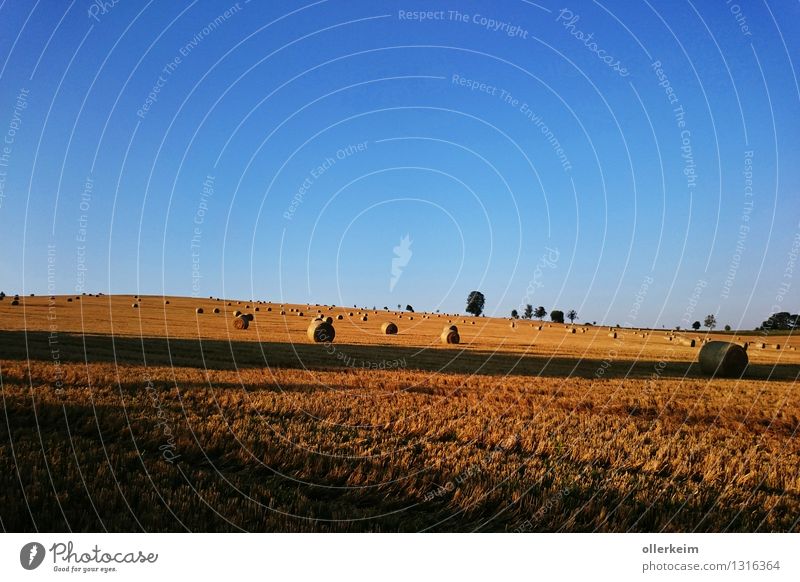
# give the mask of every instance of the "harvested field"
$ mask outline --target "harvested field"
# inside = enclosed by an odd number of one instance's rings
[[[341,308],[320,308],[337,322],[334,343],[312,343],[306,334],[312,317],[282,317],[279,308],[260,312],[246,333],[234,329],[232,317],[196,317],[195,308],[213,309],[213,302],[177,297],[87,296],[70,304],[62,297],[21,297],[18,307],[0,301],[0,374],[6,426],[0,444],[2,463],[0,518],[8,531],[513,531],[528,523],[533,531],[797,531],[800,514],[800,449],[796,437],[800,422],[800,402],[796,384],[800,363],[794,336],[769,336],[784,349],[751,350],[744,379],[708,379],[695,363],[700,349],[672,342],[664,334],[642,334],[594,326],[579,334],[565,333],[566,325],[509,327],[508,319],[480,318],[459,327],[460,345],[441,344],[442,320],[431,316],[405,320],[401,335],[384,335],[380,325],[397,317],[391,312],[371,313],[367,326]],[[741,343],[759,338],[715,333],[712,338]],[[308,307],[285,304],[290,312]]]

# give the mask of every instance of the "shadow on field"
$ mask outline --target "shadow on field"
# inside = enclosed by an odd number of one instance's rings
[[[492,375],[516,375],[593,378],[602,366],[602,360],[495,353],[482,350],[438,347],[425,349],[417,347],[391,345],[325,344],[212,340],[176,339],[59,333],[56,342],[50,343],[48,332],[0,331],[0,359],[51,361],[56,358],[63,362],[106,362],[124,365],[170,366],[225,370],[272,367],[316,370],[357,369],[399,369],[435,372]],[[656,361],[615,359],[604,371],[603,378],[674,378],[679,377],[704,378],[697,365],[686,362],[671,362],[662,369]],[[774,380],[796,380],[800,372],[800,366],[788,364],[750,364],[746,374],[747,379]]]

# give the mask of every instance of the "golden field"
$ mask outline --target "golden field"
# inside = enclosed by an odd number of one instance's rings
[[[781,348],[749,349],[750,365],[744,379],[709,379],[694,364],[698,350],[669,341],[664,330],[622,330],[615,341],[606,327],[571,326],[504,319],[388,312],[312,305],[269,304],[233,300],[116,296],[57,296],[0,300],[0,373],[5,427],[0,442],[2,464],[0,524],[7,531],[798,531],[800,518],[800,398],[796,392],[800,363],[796,337],[712,334],[717,339],[779,344]],[[336,339],[331,345],[310,343],[305,330],[318,311],[335,318]],[[441,345],[438,337],[448,320],[459,326],[461,345]],[[255,314],[249,330],[233,329],[234,309]],[[379,326],[388,320],[399,324],[399,335],[381,335]]]

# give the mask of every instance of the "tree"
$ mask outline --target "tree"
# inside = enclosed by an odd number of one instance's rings
[[[412,306],[411,305],[407,305],[406,307],[406,311],[410,312],[414,312],[414,310]]]
[[[791,314],[788,312],[781,312],[770,315],[768,319],[762,323],[762,328],[768,330],[772,329],[781,330],[790,330],[795,329],[800,326],[800,316],[797,314]]]
[[[715,317],[713,314],[709,314],[705,319],[703,325],[711,330],[715,327],[716,327],[717,322]]]
[[[725,324],[724,329],[726,332],[730,332],[731,331],[731,327],[730,325],[726,325]]]
[[[578,317],[578,313],[573,309],[572,309],[568,311],[566,315],[572,324],[577,317]]]
[[[547,312],[543,306],[539,306],[534,310],[534,314],[533,315],[541,321],[547,314]]]
[[[514,309],[511,311],[511,315],[512,319],[518,319],[519,317],[518,311],[515,309]]]
[[[550,313],[551,321],[555,322],[556,323],[564,323],[564,315],[563,311],[557,310],[552,310]]]
[[[401,304],[397,304],[397,309],[399,310],[403,309],[402,308]]]
[[[523,318],[528,319],[528,320],[532,319],[533,315],[533,308],[531,304],[527,304],[524,310]]]
[[[699,330],[701,326],[701,323],[698,321],[696,321],[692,324],[692,328],[695,330]]]
[[[479,291],[473,291],[469,293],[467,300],[466,312],[476,316],[481,315],[484,309],[485,303],[485,296]]]

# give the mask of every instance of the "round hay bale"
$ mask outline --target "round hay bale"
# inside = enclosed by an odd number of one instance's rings
[[[349,318],[350,317],[353,317],[354,313],[352,311],[348,313]]]
[[[254,315],[252,314],[242,314],[241,317],[248,320],[250,322],[252,322],[254,319]]]
[[[272,310],[272,308],[271,307],[267,307],[267,312],[271,312]]]
[[[367,315],[363,315],[361,318],[362,323],[363,322],[367,322],[368,320],[368,319]]]
[[[678,340],[680,344],[691,347],[695,347],[696,345],[696,340],[692,338],[679,337]]]
[[[213,313],[215,314],[219,314],[220,313],[220,309],[216,307],[213,309]]]
[[[203,308],[199,307],[197,308],[196,309],[196,314],[203,314],[204,312]]]
[[[140,306],[136,303],[133,303],[132,306],[132,308],[136,309]]]
[[[260,307],[255,307],[255,311],[258,312],[260,311]]]
[[[729,377],[741,377],[745,370],[748,364],[748,357],[746,351],[742,347],[737,344],[721,341],[710,341],[702,346],[699,353],[698,358],[701,370],[706,374],[714,376]]]
[[[238,330],[247,330],[249,326],[250,321],[248,317],[239,316],[234,319],[233,324],[234,328]]]
[[[19,301],[18,299],[14,299],[11,301],[11,305],[14,306],[15,306],[19,305]]]
[[[470,321],[471,325],[475,325],[475,321],[471,321],[471,323]]]
[[[382,333],[386,335],[393,335],[398,333],[398,328],[396,324],[392,322],[386,322],[382,324],[381,329]]]
[[[409,320],[413,320],[415,318],[413,316],[409,316]]]
[[[516,328],[516,324],[513,320],[511,323],[510,321],[510,327],[512,328]]]
[[[344,316],[342,314],[338,314],[336,317],[337,320],[343,320]]]
[[[165,305],[169,305],[170,303],[170,301],[169,300],[165,300],[164,303]]]
[[[285,310],[281,310],[280,313],[280,315],[284,316],[286,315],[286,311]]]
[[[569,331],[569,333],[574,334],[576,333],[576,328],[570,328]]]
[[[315,343],[332,342],[335,337],[335,330],[332,324],[332,321],[325,320],[316,320],[312,321],[307,330],[307,335],[310,340]]]
[[[297,314],[299,317],[303,317],[304,315],[305,314],[301,311],[298,311]]]
[[[617,337],[617,332],[611,332],[607,335],[610,337],[616,339]]]
[[[71,297],[69,298],[67,298],[67,302],[71,302],[74,300]],[[14,299],[14,301],[18,302],[18,299]]]
[[[239,317],[241,315],[241,311],[237,310],[234,310],[233,315],[233,317]]]
[[[447,344],[460,344],[460,336],[456,325],[451,325],[445,327],[440,336],[442,343]]]

